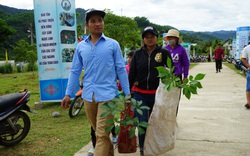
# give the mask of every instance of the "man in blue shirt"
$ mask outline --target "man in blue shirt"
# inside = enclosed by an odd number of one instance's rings
[[[104,26],[104,20],[105,12],[98,10],[91,9],[86,12],[86,26],[89,30],[90,34],[86,39],[82,41],[77,45],[73,60],[72,65],[65,96],[60,105],[65,109],[69,107],[70,96],[72,96],[81,73],[82,69],[84,69],[84,74],[82,98],[83,98],[86,115],[91,125],[96,132],[97,139],[94,156],[113,156],[114,154],[113,145],[111,141],[109,136],[110,132],[105,132],[105,127],[110,126],[104,122],[108,119],[112,119],[114,117],[112,115],[102,118],[99,116],[105,111],[100,108],[100,106],[107,102],[111,100],[116,96],[117,90],[117,85],[116,81],[118,77],[125,95],[129,95],[130,93],[128,78],[125,68],[124,60],[122,54],[119,44],[116,40],[107,37],[103,34]]]

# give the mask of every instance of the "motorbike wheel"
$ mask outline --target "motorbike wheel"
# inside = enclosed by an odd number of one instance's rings
[[[9,126],[9,129],[7,133],[1,135],[0,138],[0,145],[8,147],[8,146],[12,146],[17,144],[23,140],[27,135],[29,133],[30,127],[30,119],[28,115],[24,112],[20,111],[16,111],[7,118],[4,122],[6,126]],[[10,120],[13,124],[16,129],[16,131],[13,130],[10,126],[7,121],[7,119],[11,119]]]
[[[73,101],[71,105],[70,104],[69,112],[69,116],[72,118],[78,115],[81,110],[83,105],[84,105],[84,103],[81,97],[80,96],[76,96]]]

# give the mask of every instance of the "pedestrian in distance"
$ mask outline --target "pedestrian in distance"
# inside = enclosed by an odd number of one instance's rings
[[[158,72],[156,67],[163,66],[167,67],[167,60],[168,58],[172,61],[171,55],[167,50],[162,48],[162,46],[157,45],[158,33],[156,29],[151,26],[147,26],[143,31],[141,35],[143,40],[143,45],[140,49],[136,50],[130,64],[129,78],[130,88],[134,87],[133,88],[134,92],[133,93],[133,98],[138,101],[142,101],[141,106],[147,106],[150,108],[149,110],[143,109],[143,116],[135,112],[135,116],[139,118],[139,122],[147,122],[151,114],[154,105],[155,99],[155,94],[157,89],[159,85],[159,81]],[[145,138],[145,134],[139,134],[139,138],[140,156],[144,156],[143,150]],[[145,131],[146,133],[146,128]]]
[[[125,67],[128,74],[129,74],[130,65],[132,58],[134,54],[134,51],[130,51],[127,55],[127,65]]]
[[[222,48],[220,43],[218,43],[218,45],[216,49],[215,48],[214,56],[216,68],[216,73],[221,72],[222,66],[222,61],[225,55],[224,53],[224,49]]]
[[[129,74],[130,66],[131,61],[134,54],[134,51],[130,51],[127,55],[127,65],[125,65],[126,70],[127,74]],[[120,84],[118,81],[118,90],[121,91],[122,89]],[[133,89],[132,87],[131,92]]]
[[[84,106],[86,115],[91,125],[95,131],[96,137],[96,145],[94,153],[95,156],[114,156],[114,148],[110,138],[110,132],[105,132],[105,127],[112,126],[104,121],[115,118],[112,114],[105,117],[101,117],[101,114],[106,111],[100,108],[103,104],[112,100],[116,96],[117,92],[117,82],[116,84],[117,77],[120,82],[123,91],[126,96],[130,96],[130,91],[129,87],[128,76],[126,72],[125,65],[121,49],[118,42],[115,40],[105,36],[103,33],[104,27],[104,22],[105,12],[100,10],[90,9],[85,14],[86,23],[85,24],[86,28],[89,29],[90,35],[84,40],[79,43],[78,44],[75,51],[67,86],[65,96],[61,102],[61,106],[65,109],[69,107],[70,97],[74,95],[73,93],[75,89],[81,73],[82,69],[84,69],[84,75],[82,97],[84,101]]]

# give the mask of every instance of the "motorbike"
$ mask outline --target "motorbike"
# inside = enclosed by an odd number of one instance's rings
[[[29,100],[30,94],[30,92],[26,89],[23,90],[15,93],[12,93],[0,96],[0,145],[2,146],[6,146],[6,147],[15,145],[22,141],[28,134],[30,129],[31,124],[29,116],[25,113],[25,111],[29,112],[34,113],[27,104],[30,99]]]
[[[82,82],[82,80],[79,85],[80,85],[80,87],[78,91],[76,92],[75,97],[70,105],[69,112],[69,116],[72,118],[76,116],[80,113],[81,110],[84,105],[83,99],[81,98],[83,85]]]
[[[236,69],[240,70],[242,65],[242,64],[241,60],[237,59],[234,59],[232,62],[234,65]]]

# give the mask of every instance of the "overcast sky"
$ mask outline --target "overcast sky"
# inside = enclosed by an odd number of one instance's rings
[[[250,26],[250,0],[92,0],[75,0],[76,8],[82,8],[86,10],[90,8],[102,9],[109,9],[115,14],[133,18],[137,16],[142,17],[146,17],[150,22],[161,25],[169,25],[174,27],[180,30],[203,31],[231,30],[235,30],[239,27],[246,26]],[[0,0],[0,5],[5,5],[11,7],[22,9],[34,9],[33,4],[33,0]]]

